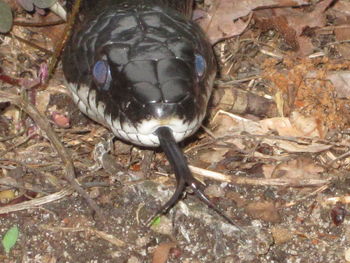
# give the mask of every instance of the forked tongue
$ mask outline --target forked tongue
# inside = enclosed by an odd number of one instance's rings
[[[240,227],[236,225],[232,219],[225,215],[223,211],[216,207],[202,191],[200,188],[204,185],[194,178],[188,166],[187,161],[182,151],[176,142],[171,129],[167,127],[161,127],[156,130],[156,133],[159,139],[161,147],[168,159],[174,171],[177,183],[177,186],[174,194],[166,204],[161,207],[156,214],[149,222],[153,222],[153,219],[161,215],[161,214],[165,214],[175,205],[182,195],[186,187],[189,186],[200,200],[205,203],[208,207],[212,209],[229,223],[241,229]]]

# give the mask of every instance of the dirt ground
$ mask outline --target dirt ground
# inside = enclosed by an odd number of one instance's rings
[[[84,116],[73,103],[64,85],[62,69],[60,62],[49,82],[41,83],[52,63],[53,50],[62,38],[62,26],[27,27],[18,22],[43,23],[59,20],[55,15],[28,14],[16,4],[11,3],[16,23],[9,33],[0,35],[0,233],[3,244],[7,230],[14,226],[18,226],[19,236],[8,253],[0,249],[0,262],[77,263],[113,262],[128,263],[148,262],[225,263],[245,263],[350,262],[350,221],[348,217],[350,148],[350,29],[349,25],[350,1],[299,1],[305,4],[286,4],[281,1],[263,1],[258,5],[252,1],[243,1],[248,12],[229,10],[227,1],[212,1],[198,5],[211,14],[214,5],[218,14],[225,12],[215,23],[230,28],[218,36],[207,29],[219,62],[219,70],[207,118],[199,132],[181,144],[196,177],[206,185],[205,192],[217,206],[236,222],[237,226],[230,225],[189,192],[170,212],[147,226],[146,222],[172,195],[176,182],[169,164],[161,150],[143,149],[112,138],[108,130]],[[77,194],[76,185],[80,185],[81,192]],[[228,16],[229,22],[223,20]]]

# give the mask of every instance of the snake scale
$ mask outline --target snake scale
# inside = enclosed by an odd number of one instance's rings
[[[171,207],[175,205],[187,187],[191,188],[198,198],[234,225],[233,221],[209,201],[202,191],[203,185],[194,178],[188,167],[186,159],[177,143],[196,132],[205,116],[216,73],[216,62],[211,46],[202,30],[189,19],[192,11],[193,0],[109,0],[91,1],[85,0],[81,13],[81,18],[75,26],[64,51],[62,60],[64,75],[74,101],[82,111],[92,119],[109,128],[118,138],[134,144],[149,147],[162,147],[175,173],[177,184],[175,192],[169,201],[158,211],[157,215],[167,213]]]

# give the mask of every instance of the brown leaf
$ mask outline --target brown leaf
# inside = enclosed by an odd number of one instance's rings
[[[322,131],[320,133],[318,124],[315,118],[309,117],[305,117],[297,112],[293,112],[290,118],[279,117],[267,119],[260,121],[260,123],[263,128],[277,131],[280,136],[311,137],[321,137]]]
[[[252,0],[247,0],[243,1],[239,0],[217,0],[213,1],[212,5],[208,12],[207,16],[198,22],[207,33],[211,42],[215,43],[223,39],[238,35],[242,33],[248,25],[250,18],[245,21],[240,19],[248,15],[253,10],[259,8],[263,8],[287,6],[298,6],[308,4],[309,0],[262,0],[258,1]]]
[[[168,242],[170,243],[161,243],[155,250],[153,254],[152,263],[166,263],[168,259],[171,248],[175,247],[177,243],[173,242]]]
[[[256,219],[260,219],[265,221],[268,222],[276,223],[280,222],[281,219],[278,210],[273,202],[267,201],[261,201],[257,202],[252,202],[248,204],[245,208],[246,212],[252,217]]]
[[[303,34],[306,29],[311,29],[324,26],[326,23],[326,16],[324,12],[334,0],[324,0],[315,5],[313,12],[305,13],[303,9],[281,8],[276,8],[272,10],[263,10],[255,12],[255,17],[260,27],[264,30],[273,29],[277,30],[281,34],[282,34],[285,40],[299,55],[304,56],[310,54],[314,48],[311,42],[311,39]]]
[[[350,15],[350,2],[346,0],[342,0],[338,1],[334,4],[333,9],[336,11],[343,13],[347,15]]]
[[[302,180],[309,179],[319,179],[320,175],[324,170],[321,166],[317,165],[312,159],[308,158],[298,158],[300,159],[293,160],[274,166],[267,165],[263,167],[264,173],[266,178],[274,178],[279,177],[294,179]]]

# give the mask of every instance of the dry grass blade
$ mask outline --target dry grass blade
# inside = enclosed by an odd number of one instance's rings
[[[30,209],[49,203],[56,201],[63,198],[68,195],[72,194],[73,190],[73,189],[69,187],[70,188],[65,188],[58,192],[43,197],[35,198],[35,199],[16,204],[3,207],[0,207],[0,214],[4,214],[23,210]]]
[[[288,187],[300,187],[321,186],[326,185],[330,183],[329,180],[315,179],[305,179],[299,180],[292,178],[273,178],[269,179],[261,178],[250,178],[227,175],[198,167],[193,166],[189,166],[193,173],[212,179],[220,181],[227,182],[234,184],[255,185],[283,186]]]

